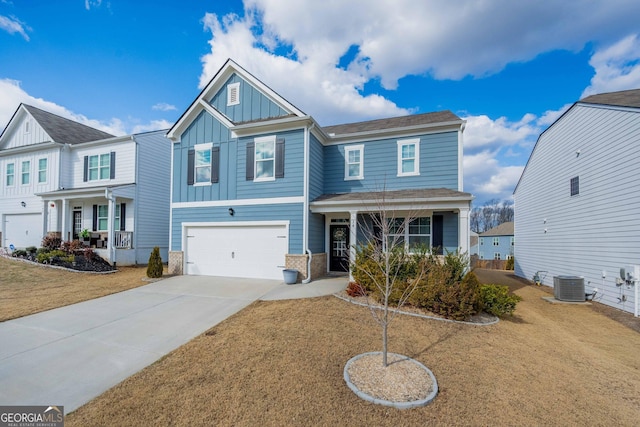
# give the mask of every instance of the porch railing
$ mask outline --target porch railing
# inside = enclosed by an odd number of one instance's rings
[[[132,249],[132,240],[133,232],[125,231],[114,231],[114,243],[116,249]]]

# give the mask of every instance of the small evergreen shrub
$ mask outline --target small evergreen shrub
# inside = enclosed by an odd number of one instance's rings
[[[64,251],[65,250],[57,249],[56,250],[46,251],[39,252],[36,256],[36,261],[40,263],[49,263],[53,260],[58,260],[58,261],[71,263],[75,261],[75,256]]]
[[[508,314],[513,316],[517,303],[523,299],[520,296],[509,293],[509,288],[506,286],[491,284],[489,285],[481,285],[480,290],[481,298],[484,311],[495,316],[502,317]]]
[[[147,277],[152,278],[158,278],[162,277],[163,273],[163,266],[162,261],[159,250],[159,247],[155,246],[152,251],[149,260],[146,273]]]
[[[22,258],[26,257],[28,253],[27,252],[26,250],[21,249],[17,249],[13,251],[12,254],[13,257]]]
[[[514,270],[514,266],[515,260],[514,262],[514,257],[512,257],[507,260],[505,268],[507,270]]]
[[[37,248],[34,246],[30,246],[25,249],[28,254],[32,254],[32,255],[36,253],[37,252]]]

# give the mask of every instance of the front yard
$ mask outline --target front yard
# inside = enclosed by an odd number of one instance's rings
[[[390,329],[390,351],[412,356],[433,370],[441,390],[433,402],[426,407],[402,411],[367,403],[351,392],[341,376],[346,360],[357,354],[380,349],[380,330],[366,309],[332,297],[303,300],[257,302],[110,390],[66,417],[68,426],[115,425],[278,425],[420,426],[425,425],[603,425],[636,426],[640,419],[640,356],[640,333],[587,306],[553,305],[540,298],[549,295],[540,288],[515,282],[512,288],[522,297],[514,316],[491,326],[474,326],[398,315]],[[19,295],[39,290],[37,282],[45,283],[60,272],[38,268],[22,293],[18,282],[9,286],[16,300],[6,302],[7,261],[0,259],[0,302],[2,309],[28,302]],[[145,269],[133,269],[133,275],[123,272],[102,276],[68,273],[67,284],[84,283],[82,289],[102,288],[102,281],[119,277],[140,285]],[[51,288],[51,295],[63,292],[63,281]]]

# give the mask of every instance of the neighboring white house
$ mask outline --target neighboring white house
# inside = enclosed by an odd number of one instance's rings
[[[585,293],[597,292],[594,299],[608,305],[637,314],[638,284],[620,279],[620,269],[633,270],[627,266],[640,266],[640,89],[589,96],[577,102],[545,131],[540,135],[514,192],[515,202],[515,274],[530,279],[538,272],[543,285],[553,286],[553,277],[563,275],[584,277]]]
[[[91,244],[100,256],[112,263],[123,265],[146,263],[153,246],[160,246],[163,259],[167,259],[169,223],[170,148],[163,131],[117,137],[28,105],[21,104],[0,137],[0,171],[2,178],[0,189],[1,246],[21,248],[40,245],[43,237],[50,233],[67,240],[77,239],[84,228],[91,232]]]

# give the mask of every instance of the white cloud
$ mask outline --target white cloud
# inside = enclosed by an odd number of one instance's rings
[[[85,0],[85,6],[86,10],[90,10],[92,8],[96,8],[101,6],[102,0]]]
[[[595,69],[595,74],[591,80],[590,86],[586,88],[581,97],[589,96],[593,94],[640,88],[640,39],[638,34],[632,34],[607,47],[596,51],[590,59],[589,64]]]
[[[494,120],[485,115],[463,117],[467,122],[466,128],[464,134],[464,142],[465,150],[472,152],[479,150],[494,149],[523,143],[536,137],[540,132],[540,127],[537,125],[536,118],[533,114],[527,114],[521,118],[518,122],[509,122],[505,116]]]
[[[9,17],[0,15],[0,29],[12,34],[19,33],[26,41],[30,41],[30,38],[26,31],[31,31],[31,28],[27,26],[15,17]]]
[[[152,110],[161,111],[173,111],[177,110],[176,106],[166,103],[158,103],[152,106]]]
[[[524,166],[515,165],[507,166],[501,165],[498,159],[498,155],[496,151],[486,150],[475,154],[465,155],[463,160],[464,168],[465,191],[472,193],[475,197],[474,205],[481,205],[487,200],[495,198],[502,200],[508,200],[512,198],[512,194],[516,184],[520,177]]]
[[[52,113],[103,131],[117,136],[140,132],[170,128],[170,123],[164,120],[154,120],[144,124],[137,123],[136,119],[128,119],[124,121],[118,118],[112,118],[106,122],[95,119],[91,119],[81,114],[75,113],[68,109],[53,102],[31,96],[24,90],[20,86],[20,82],[15,80],[7,79],[0,79],[0,92],[2,95],[0,98],[0,129],[4,129],[20,104],[25,103]]]

